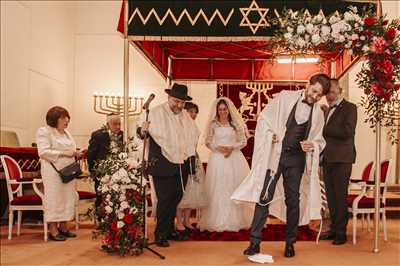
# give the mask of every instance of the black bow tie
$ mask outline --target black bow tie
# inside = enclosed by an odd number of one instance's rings
[[[329,110],[331,110],[337,107],[338,105],[339,104],[335,104],[331,106],[330,105]]]
[[[313,106],[313,103],[309,103],[305,100],[307,99],[304,99],[301,101],[311,107]]]

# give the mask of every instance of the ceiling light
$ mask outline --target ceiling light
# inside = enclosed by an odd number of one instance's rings
[[[278,63],[281,64],[288,64],[292,63],[292,59],[294,58],[291,57],[278,57],[277,60]]]
[[[319,62],[319,57],[297,57],[295,60],[296,63],[315,63]]]
[[[293,58],[294,59],[294,63],[315,63],[319,62],[320,58],[318,57],[295,57],[295,58],[288,56],[278,56],[277,58],[277,62],[280,64],[288,64],[292,63]]]

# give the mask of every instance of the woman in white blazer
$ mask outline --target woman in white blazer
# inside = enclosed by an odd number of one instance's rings
[[[46,117],[47,126],[42,127],[38,129],[36,139],[38,149],[38,153],[41,160],[41,174],[44,186],[44,203],[45,211],[44,213],[46,220],[49,224],[49,239],[56,241],[65,241],[67,237],[76,237],[76,235],[68,230],[66,226],[66,222],[72,220],[74,216],[76,196],[75,179],[68,183],[62,183],[61,178],[51,164],[52,162],[58,170],[74,162],[75,158],[82,156],[76,149],[76,145],[74,140],[70,133],[66,130],[70,120],[69,112],[64,107],[55,106],[48,110]]]

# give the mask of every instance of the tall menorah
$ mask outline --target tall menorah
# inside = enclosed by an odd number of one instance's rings
[[[95,113],[103,114],[107,115],[111,113],[114,113],[122,115],[124,108],[124,101],[123,96],[110,94],[104,94],[94,93],[93,97],[95,98],[93,104]],[[143,101],[144,101],[143,97],[128,97],[128,115],[131,116],[139,115],[142,113]]]

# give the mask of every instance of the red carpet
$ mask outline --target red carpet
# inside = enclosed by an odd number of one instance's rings
[[[249,241],[249,230],[241,230],[238,232],[209,232],[207,231],[201,232],[198,230],[192,230],[190,233],[189,240],[194,241]],[[285,231],[286,225],[282,224],[273,224],[263,229],[263,235],[262,240],[271,241],[285,241]],[[298,232],[298,241],[315,241],[318,232],[313,231],[307,226],[300,226]]]

